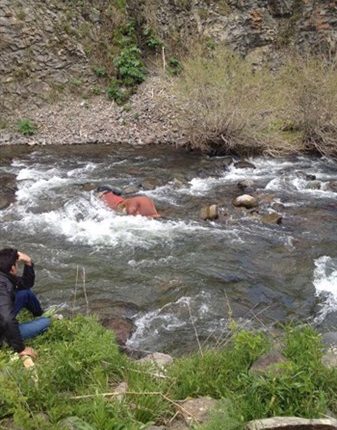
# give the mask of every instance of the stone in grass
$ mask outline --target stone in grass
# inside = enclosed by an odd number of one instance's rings
[[[269,418],[251,421],[246,425],[246,430],[337,430],[337,420],[331,418],[317,419],[307,419],[296,417],[272,417],[274,418]]]

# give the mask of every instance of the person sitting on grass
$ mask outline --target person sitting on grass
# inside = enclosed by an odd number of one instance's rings
[[[113,189],[108,186],[103,185],[96,188],[96,192],[98,193],[98,197],[111,209],[125,213],[129,215],[140,215],[145,216],[151,218],[159,218],[160,214],[158,213],[154,203],[149,197],[143,195],[126,198],[122,198],[120,191]]]
[[[29,356],[36,359],[37,353],[30,347],[26,347],[24,343],[25,339],[34,337],[42,333],[47,330],[50,324],[50,318],[42,317],[43,311],[38,299],[31,289],[33,287],[35,279],[34,264],[29,256],[12,248],[5,248],[0,251],[0,347],[4,340],[22,358]],[[22,309],[26,309],[35,317],[41,317],[24,323],[18,323],[16,316]],[[22,276],[18,276],[18,264],[21,261],[24,265]]]

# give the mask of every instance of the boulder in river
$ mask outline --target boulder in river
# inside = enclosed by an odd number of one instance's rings
[[[261,216],[261,221],[266,224],[281,224],[282,220],[282,215],[281,215],[276,212],[271,212],[273,213],[266,214]]]
[[[312,180],[314,181],[310,181],[306,184],[305,188],[307,189],[316,190],[321,189],[321,182],[316,180]]]
[[[254,169],[257,167],[254,164],[245,160],[240,160],[242,161],[235,162],[234,165],[237,168],[243,169],[250,168]]]
[[[110,318],[106,318],[102,320],[102,325],[106,328],[111,330],[115,333],[117,342],[119,345],[124,346],[134,330],[134,326],[133,322],[129,319],[125,318],[112,317]]]
[[[200,218],[204,220],[214,220],[218,219],[219,215],[219,212],[218,205],[215,204],[201,208],[200,213]]]
[[[337,181],[328,181],[326,185],[326,189],[329,191],[336,192],[337,194]]]
[[[16,180],[16,176],[11,174],[4,174],[0,176],[0,210],[4,209],[10,205],[10,203],[14,202],[15,200],[15,193],[17,190]]]
[[[233,200],[233,205],[236,207],[244,207],[248,209],[250,209],[258,206],[258,203],[256,198],[248,194],[244,194],[237,197]]]
[[[240,180],[237,184],[238,188],[242,191],[246,191],[248,189],[252,190],[254,186],[254,181],[250,179],[242,179],[244,180]]]

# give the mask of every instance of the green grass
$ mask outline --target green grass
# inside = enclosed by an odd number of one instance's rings
[[[12,424],[27,430],[48,429],[141,430],[151,423],[159,425],[165,424],[174,416],[178,402],[190,397],[209,396],[218,400],[218,405],[210,415],[210,420],[205,424],[193,427],[199,430],[213,430],[220,428],[218,423],[225,423],[228,430],[241,429],[248,420],[279,415],[287,416],[322,417],[328,410],[337,414],[337,369],[327,369],[321,364],[322,348],[319,335],[310,327],[288,327],[285,331],[283,353],[288,360],[276,374],[267,373],[256,375],[249,371],[254,361],[271,347],[271,342],[265,334],[236,329],[226,346],[220,349],[207,349],[202,352],[179,358],[165,371],[165,378],[158,378],[150,365],[139,364],[119,352],[112,332],[103,328],[94,317],[78,316],[72,319],[56,320],[46,334],[37,338],[30,343],[39,353],[34,369],[30,372],[24,368],[20,360],[12,360],[13,355],[8,348],[0,351],[0,428],[10,428]],[[121,382],[127,382],[127,391],[121,401],[108,394]]]
[[[30,136],[35,134],[37,130],[37,128],[35,124],[29,119],[20,119],[17,123],[17,130],[22,134],[25,136]]]

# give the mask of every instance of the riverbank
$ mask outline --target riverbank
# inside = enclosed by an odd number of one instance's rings
[[[231,333],[219,339],[218,349],[200,348],[193,354],[174,359],[158,354],[136,361],[119,352],[112,333],[104,328],[92,317],[77,316],[71,319],[55,320],[47,333],[29,342],[39,354],[34,366],[28,370],[9,350],[0,350],[0,385],[2,396],[0,404],[0,428],[42,430],[68,429],[107,430],[114,428],[132,430],[149,429],[174,430],[243,429],[249,421],[268,417],[331,418],[326,421],[297,421],[293,418],[291,429],[316,428],[335,428],[337,380],[336,356],[331,347],[328,360],[320,337],[310,326],[288,327],[283,331],[250,331],[239,329],[233,320]],[[284,428],[290,418],[280,418]],[[275,425],[264,428],[279,428]]]
[[[165,101],[170,96],[164,91],[162,78],[154,76],[141,85],[136,93],[127,104],[120,106],[113,101],[108,99],[105,95],[93,96],[87,99],[69,95],[52,104],[47,104],[38,106],[32,101],[21,105],[11,117],[6,120],[6,127],[0,130],[0,145],[22,144],[33,145],[41,145],[60,144],[65,145],[99,143],[112,144],[122,144],[126,143],[134,145],[157,144],[161,143],[170,144],[184,143],[184,136],[177,126],[175,113],[170,110],[170,104]],[[36,127],[36,131],[30,135],[24,135],[18,131],[18,120],[27,119]]]

